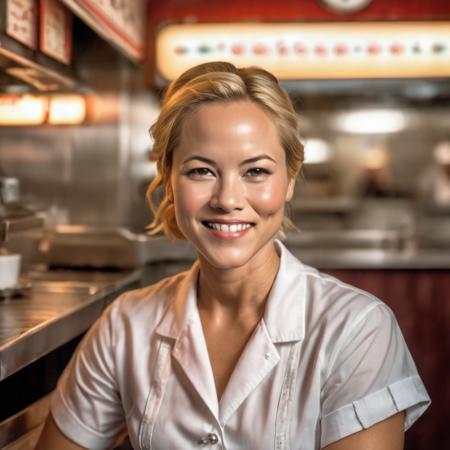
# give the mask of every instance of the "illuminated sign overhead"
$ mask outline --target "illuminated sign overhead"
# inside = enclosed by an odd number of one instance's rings
[[[166,80],[174,79],[185,70],[197,64],[214,60],[228,61],[240,67],[255,65],[265,68],[281,79],[323,79],[368,78],[437,77],[450,77],[450,22],[361,22],[329,23],[278,23],[171,24],[159,30],[156,39],[156,70]]]
[[[48,123],[54,125],[74,125],[83,123],[86,116],[86,102],[84,97],[76,94],[62,94],[60,95],[53,95],[50,99],[50,105],[48,117]]]
[[[0,96],[0,126],[31,125],[39,125],[43,124],[46,118],[48,110],[48,99],[44,97],[40,96],[26,95],[22,96],[5,94]]]
[[[48,96],[44,95],[33,95],[27,94],[23,95],[3,94],[0,97],[0,126],[29,126],[49,124],[52,125],[77,125],[83,123],[86,118],[86,101],[85,97],[77,94],[57,94]]]

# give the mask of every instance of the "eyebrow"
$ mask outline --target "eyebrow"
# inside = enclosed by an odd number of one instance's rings
[[[266,154],[262,154],[245,160],[240,163],[240,166],[255,162],[260,160],[267,159],[272,161],[276,163],[275,159]],[[183,161],[183,165],[193,160],[197,160],[214,166],[217,165],[215,161],[205,157],[198,155],[194,155],[190,157]]]

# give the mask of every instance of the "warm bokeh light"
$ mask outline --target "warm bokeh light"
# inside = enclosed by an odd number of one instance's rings
[[[48,123],[54,125],[72,125],[81,124],[86,119],[86,102],[84,97],[80,95],[71,94],[69,95],[53,95],[50,99],[50,107],[48,119]]]
[[[112,93],[102,93],[104,92],[86,95],[85,96],[88,112],[88,119],[91,124],[113,123],[120,120],[121,108],[121,98],[119,95]]]
[[[43,124],[46,118],[48,107],[48,99],[45,97],[40,97],[29,95],[17,96],[19,95],[0,95],[0,126],[37,125]]]
[[[363,167],[366,169],[375,171],[380,170],[388,166],[389,160],[389,156],[387,148],[381,146],[373,147],[366,150],[363,155]]]
[[[325,162],[330,160],[332,156],[332,153],[328,143],[321,139],[307,139],[304,150],[305,154],[305,164],[316,164]]]
[[[388,110],[378,110],[357,111],[346,113],[342,113],[337,116],[335,120],[335,128],[340,131],[355,134],[381,134],[398,132],[405,128],[406,120],[404,113],[400,111]]]

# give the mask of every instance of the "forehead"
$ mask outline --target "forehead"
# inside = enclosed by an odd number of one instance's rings
[[[220,115],[232,119],[231,118],[252,116],[261,120],[272,122],[272,119],[263,107],[251,100],[241,99],[243,100],[225,101],[216,101],[203,103],[193,109],[194,110],[185,117],[185,122],[194,121],[200,117],[205,118],[211,115]]]
[[[234,141],[241,142],[244,140],[262,142],[267,142],[267,144],[279,144],[276,126],[273,119],[270,114],[257,104],[249,100],[239,100],[241,101],[223,102],[215,102],[204,104],[198,107],[186,116],[183,122],[181,132],[181,144],[186,140],[195,140],[199,142],[206,141],[214,141],[229,142],[231,145]]]

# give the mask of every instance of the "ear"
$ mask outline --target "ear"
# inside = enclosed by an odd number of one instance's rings
[[[288,185],[286,194],[285,201],[288,202],[291,200],[294,193],[295,183],[295,178],[290,178]]]

